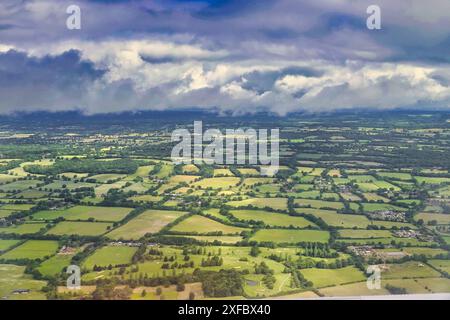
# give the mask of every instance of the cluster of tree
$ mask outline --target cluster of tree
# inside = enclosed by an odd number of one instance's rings
[[[306,279],[300,271],[295,269],[292,269],[291,272],[292,277],[292,281],[291,286],[295,288],[309,288],[313,287],[313,282]]]
[[[274,273],[274,271],[268,267],[266,263],[263,260],[261,263],[256,265],[255,268],[255,274],[273,275]]]
[[[352,264],[352,260],[351,258],[347,259],[337,259],[334,261],[328,263],[322,260],[317,261],[309,258],[304,259],[306,258],[299,257],[299,259],[295,262],[295,266],[300,269],[312,268],[329,269],[337,269],[345,267]]]
[[[222,257],[216,255],[216,256],[209,257],[206,259],[202,259],[201,264],[202,267],[218,266],[222,266],[223,264],[223,258],[220,258]]]
[[[263,278],[262,280],[265,286],[270,289],[273,289],[276,281],[276,278],[271,274],[266,274]]]
[[[300,254],[306,256],[322,258],[336,258],[340,255],[335,251],[333,251],[329,248],[328,244],[314,243],[307,243]]]
[[[119,159],[108,161],[101,161],[94,159],[86,159],[72,158],[74,159],[57,160],[52,166],[30,165],[24,166],[24,170],[33,174],[52,175],[57,175],[66,172],[98,174],[108,173],[129,174],[135,173],[141,163],[142,162],[130,159]]]
[[[117,284],[113,281],[99,281],[94,292],[92,294],[92,298],[95,300],[126,300],[130,299],[132,292],[131,288],[127,286],[123,287],[117,287]]]
[[[193,274],[196,279],[202,283],[203,290],[205,295],[209,297],[217,297],[238,296],[242,296],[244,292],[243,289],[243,282],[242,275],[235,270],[221,270],[218,272],[208,271],[204,271],[197,269]]]
[[[390,294],[398,295],[407,294],[407,290],[404,288],[398,287],[388,284],[384,287],[389,291]]]

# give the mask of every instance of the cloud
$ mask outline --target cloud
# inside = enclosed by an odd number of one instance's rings
[[[382,13],[382,30],[370,31],[365,28],[366,10],[371,1],[329,0],[226,1],[222,0],[132,0],[79,0],[82,16],[82,29],[78,31],[65,29],[66,8],[72,1],[29,0],[25,1],[3,0],[0,6],[0,114],[23,110],[57,110],[80,109],[92,113],[145,109],[165,109],[190,107],[211,108],[239,113],[268,110],[282,114],[297,110],[321,111],[348,108],[449,107],[450,57],[450,24],[448,0],[433,0],[426,3],[420,0],[398,1],[378,0]]]

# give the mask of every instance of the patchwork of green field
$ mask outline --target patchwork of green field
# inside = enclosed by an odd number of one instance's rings
[[[250,241],[263,242],[286,243],[290,243],[295,244],[301,242],[313,242],[324,243],[328,242],[329,238],[329,232],[325,231],[317,230],[301,230],[279,229],[261,229],[256,232],[250,239]]]
[[[314,189],[314,185],[312,184],[295,184],[292,189],[296,191],[306,191]]]
[[[127,176],[126,175],[120,174],[99,174],[97,175],[91,176],[88,178],[94,180],[97,182],[102,183],[106,183],[110,181],[118,180],[123,178]]]
[[[374,193],[367,192],[363,194],[367,201],[374,201],[378,202],[379,201],[386,202],[390,202],[390,199],[386,198],[375,193]]]
[[[243,181],[242,186],[249,188],[257,185],[268,184],[275,182],[273,178],[262,177],[260,178],[245,178]]]
[[[7,183],[13,181],[15,179],[17,179],[17,177],[10,175],[4,174],[0,174],[0,184]]]
[[[50,193],[51,192],[42,191],[34,189],[30,190],[25,190],[11,197],[11,198],[24,199],[38,199],[47,197]]]
[[[116,207],[87,206],[86,206],[75,206],[70,208],[62,210],[50,210],[40,211],[33,214],[33,219],[38,220],[54,220],[58,218],[62,217],[66,220],[74,221],[77,220],[86,220],[93,219],[97,221],[101,221],[114,222],[119,221],[126,217],[132,210],[132,208]]]
[[[431,221],[435,221],[439,224],[450,224],[450,214],[449,214],[428,213],[422,212],[414,216],[415,221],[422,220],[426,223],[430,222]]]
[[[7,300],[45,300],[46,298],[45,294],[40,290],[47,284],[45,281],[37,280],[33,280],[31,276],[24,273],[25,269],[25,266],[19,266],[8,264],[0,264],[0,298]],[[19,289],[30,290],[28,293],[22,294],[14,294],[13,292]]]
[[[287,210],[287,199],[285,198],[250,198],[248,199],[228,202],[225,204],[231,207],[248,207],[250,206],[263,209],[267,207],[276,210]]]
[[[182,170],[183,173],[192,174],[198,173],[200,170],[196,165],[192,164],[185,164],[187,165],[183,165]]]
[[[385,211],[389,210],[398,211],[407,211],[407,209],[405,208],[389,204],[383,203],[362,203],[363,210],[366,212]]]
[[[132,192],[143,193],[147,191],[151,188],[155,186],[156,185],[152,183],[142,182],[135,182],[128,186],[125,186],[123,189],[124,192]]]
[[[70,172],[66,172],[58,175],[58,177],[62,178],[75,179],[79,179],[87,177],[90,174],[84,173],[78,173]]]
[[[157,233],[164,227],[178,218],[186,214],[186,212],[163,210],[146,210],[141,214],[134,218],[118,228],[110,232],[106,235],[108,238],[115,239],[127,239],[134,240],[138,239],[142,237],[148,233]]]
[[[14,234],[21,235],[34,234],[40,232],[43,228],[47,227],[45,223],[24,223],[22,224],[9,226],[7,227],[0,227],[0,234]]]
[[[291,279],[291,274],[287,273],[287,274],[274,274],[275,282],[272,289],[268,288],[263,281],[264,275],[258,274],[253,274],[244,276],[244,291],[247,296],[260,298],[275,295],[284,292],[292,291],[293,290],[290,285]]]
[[[71,265],[71,259],[73,258],[73,254],[57,254],[42,262],[37,269],[43,276],[49,277],[53,277],[57,275],[62,272],[65,268]]]
[[[419,246],[428,247],[433,246],[438,244],[435,242],[426,242],[411,238],[401,238],[392,237],[388,238],[377,238],[355,239],[338,239],[337,242],[356,245],[389,245],[393,243],[406,245],[413,246]]]
[[[441,249],[437,248],[433,248],[413,247],[404,247],[406,248],[402,248],[402,251],[412,255],[416,254],[419,255],[424,255],[429,258],[435,257],[437,255],[446,254],[450,253],[448,251]]]
[[[206,178],[191,184],[192,187],[197,187],[197,186],[203,189],[211,188],[214,189],[227,189],[238,185],[240,181],[240,178],[234,177],[218,177],[214,178]]]
[[[41,181],[37,180],[19,180],[17,181],[2,185],[0,185],[0,191],[2,192],[6,192],[6,193],[23,191],[27,189],[36,187],[38,184],[42,183]]]
[[[23,212],[27,211],[33,207],[35,205],[19,204],[0,204],[0,218],[5,218],[11,215],[19,212]]]
[[[154,175],[156,178],[163,179],[168,177],[173,173],[174,167],[173,165],[169,164],[162,164],[160,170],[155,174]]]
[[[0,238],[0,253],[7,250],[21,241],[22,240],[10,240],[12,239],[5,240],[1,240]]]
[[[66,189],[67,190],[74,190],[82,188],[94,188],[98,185],[94,183],[83,182],[69,181],[55,181],[42,187],[43,191],[58,191]]]
[[[215,232],[221,232],[224,234],[238,234],[249,229],[226,225],[211,219],[205,217],[200,215],[193,215],[184,220],[183,220],[170,229],[170,231],[185,233],[194,233],[203,234]]]
[[[318,291],[322,294],[327,297],[336,297],[355,296],[359,296],[382,295],[389,295],[389,291],[383,287],[379,289],[373,290],[369,289],[365,280],[364,282],[360,282],[343,285],[323,288]]]
[[[0,254],[0,259],[9,260],[30,259],[28,260],[42,259],[49,256],[53,255],[57,251],[59,246],[57,241],[47,240],[29,240],[24,243],[13,249],[1,255]]]
[[[447,272],[445,273],[450,274],[450,260],[428,260],[427,263],[434,267],[442,272]],[[449,290],[450,292],[450,287]]]
[[[89,222],[67,221],[62,221],[57,224],[52,228],[45,233],[51,235],[56,235],[60,236],[67,235],[94,236],[99,236],[105,233],[112,228],[113,223],[101,222]]]
[[[213,243],[217,241],[224,244],[234,244],[238,242],[243,240],[243,238],[239,236],[210,236],[190,235],[175,235],[175,237],[180,237],[191,238],[202,242]],[[172,234],[171,237],[173,237]]]
[[[133,256],[136,252],[138,248],[137,247],[119,246],[104,246],[97,250],[83,262],[82,267],[91,270],[94,266],[105,267],[111,265],[113,266],[130,264]]]
[[[389,284],[396,287],[404,288],[408,294],[431,293],[437,293],[450,292],[450,279],[440,278],[420,278],[416,279],[396,279],[384,281],[382,279],[382,285]]]
[[[205,210],[201,213],[203,214],[208,216],[208,215],[221,220],[222,221],[226,223],[231,223],[230,219],[226,216],[221,214],[219,209],[214,208],[210,208],[210,209]]]
[[[354,194],[350,193],[340,193],[339,195],[344,199],[347,201],[361,201],[361,198],[358,196]]]
[[[256,192],[258,192],[262,194],[273,194],[273,195],[279,192],[281,187],[279,184],[267,184],[263,185],[257,186],[254,188]]]
[[[161,201],[163,198],[162,196],[144,195],[136,195],[138,196],[133,196],[129,198],[129,200],[137,202],[142,202],[153,203]]]
[[[382,272],[381,276],[385,279],[390,279],[419,278],[427,278],[440,277],[440,273],[433,269],[427,265],[421,262],[413,261],[409,261],[404,263],[398,264],[387,264],[385,269],[382,268]]]
[[[366,276],[358,269],[352,266],[347,267],[338,269],[322,269],[312,268],[299,270],[305,278],[313,283],[314,287],[321,288],[339,285],[358,282],[366,280]]]
[[[265,225],[270,226],[276,226],[287,227],[292,226],[298,228],[305,228],[309,226],[315,226],[315,224],[309,221],[302,217],[292,216],[285,214],[278,213],[261,210],[231,210],[230,213],[235,217],[240,220],[251,221],[262,221]]]
[[[369,219],[365,215],[343,214],[339,214],[335,211],[329,210],[314,209],[306,208],[298,208],[294,210],[299,213],[308,214],[314,215],[315,217],[320,218],[327,224],[331,226],[346,228],[355,228],[353,227],[365,229],[370,223]]]
[[[109,190],[114,189],[119,189],[123,188],[126,184],[128,182],[124,181],[119,181],[114,183],[108,184],[102,184],[94,188],[96,197],[99,197],[103,196],[107,194]]]
[[[198,176],[186,175],[176,175],[169,178],[168,183],[171,184],[188,183],[188,184],[199,178]]]
[[[391,232],[387,230],[365,230],[357,229],[359,230],[351,229],[342,229],[338,231],[338,233],[340,238],[357,238],[355,239],[362,238],[387,238],[392,236]]]
[[[430,184],[434,185],[435,184],[437,185],[446,183],[450,183],[450,178],[431,177],[415,176],[414,177],[418,184]]]
[[[257,169],[253,168],[238,168],[237,171],[242,175],[256,176],[260,175],[259,171]]]
[[[413,179],[412,175],[409,173],[390,172],[378,172],[377,175],[384,178],[387,178],[395,180],[400,180],[409,181]]]
[[[3,204],[5,205],[0,205],[0,209],[3,210],[22,211],[27,211],[33,208],[35,206],[31,204]]]
[[[223,168],[216,168],[218,169],[214,169],[213,176],[216,177],[222,177],[229,176],[227,177],[232,177],[235,175],[229,170],[231,169]]]
[[[320,209],[325,209],[330,208],[335,210],[344,208],[344,206],[342,202],[336,202],[319,200],[305,199],[295,199],[294,201],[294,205],[301,207],[308,207]]]
[[[129,181],[133,180],[138,177],[143,178],[145,178],[144,179],[149,177],[150,173],[154,168],[154,165],[145,165],[147,166],[142,166],[138,167],[138,168],[134,174],[128,176],[123,180],[128,181]]]

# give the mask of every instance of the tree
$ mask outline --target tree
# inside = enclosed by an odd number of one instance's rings
[[[260,251],[259,247],[257,246],[253,246],[250,251],[250,255],[254,257],[257,257],[259,255]]]
[[[157,287],[156,291],[156,295],[158,295],[158,296],[162,294],[162,290],[161,287]]]

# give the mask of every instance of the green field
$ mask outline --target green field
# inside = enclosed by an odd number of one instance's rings
[[[276,226],[287,227],[291,226],[299,228],[304,228],[308,226],[316,226],[311,222],[301,217],[289,216],[289,215],[260,210],[231,210],[230,213],[235,217],[240,220],[251,221],[262,221],[265,225],[272,226]]]
[[[17,181],[2,185],[0,185],[0,191],[10,193],[8,192],[23,191],[30,188],[36,187],[41,182],[37,180],[20,180],[18,181]]]
[[[182,221],[170,229],[170,231],[185,233],[193,233],[204,234],[214,232],[221,232],[224,234],[238,234],[247,229],[226,225],[221,223],[203,216],[198,215],[194,215]]]
[[[93,236],[97,236],[101,235],[105,233],[112,227],[112,223],[100,222],[84,222],[66,221],[62,221],[57,224],[45,234],[52,235],[70,235]]]
[[[435,268],[448,274],[450,274],[450,260],[429,260],[428,263]]]
[[[55,276],[62,272],[65,268],[71,264],[71,260],[73,256],[68,254],[64,255],[56,254],[58,255],[55,255],[49,259],[42,262],[37,269],[40,273],[44,276],[50,277]]]
[[[77,220],[84,220],[93,219],[97,221],[109,221],[114,222],[122,220],[127,214],[131,212],[132,208],[111,207],[89,206],[76,206],[63,210],[51,210],[41,211],[32,215],[35,220],[54,220],[58,218],[62,217],[66,220],[76,221]]]
[[[391,232],[387,230],[362,230],[346,229],[342,229],[344,230],[339,230],[338,233],[340,238],[357,238],[355,239],[362,238],[387,238],[392,236]]]
[[[46,281],[33,280],[31,276],[24,274],[25,268],[24,266],[8,265],[4,264],[0,264],[0,298],[8,300],[45,300],[46,298],[45,294],[40,290],[46,285]],[[13,294],[13,291],[19,289],[27,289],[31,291],[25,294]]]
[[[42,229],[46,227],[46,223],[23,223],[23,224],[6,227],[0,227],[0,234],[19,234],[17,235],[33,234],[37,233]]]
[[[53,254],[57,251],[58,247],[58,242],[49,240],[29,240],[17,247],[10,251],[9,251],[2,255],[0,255],[0,259],[11,260],[24,259],[28,259],[32,260],[37,259],[41,259],[45,257]]]
[[[21,241],[22,240],[0,240],[0,252],[2,252],[9,249],[11,247],[15,245]]]
[[[123,265],[131,263],[131,260],[134,254],[137,250],[137,247],[119,246],[105,246],[97,250],[83,262],[83,267],[88,269],[92,269],[96,265],[100,267],[106,267],[110,265],[114,266],[119,265]]]
[[[415,261],[411,261],[400,264],[387,264],[387,271],[383,271],[381,276],[385,279],[420,278],[428,278],[439,277],[440,273],[434,270],[427,265],[423,263]]]
[[[300,270],[300,271],[306,279],[313,282],[314,287],[320,288],[339,285],[349,283],[358,282],[366,280],[366,276],[358,269],[352,266],[339,269],[319,269],[315,268],[305,269]]]
[[[148,233],[156,233],[160,231],[163,227],[172,222],[176,219],[186,214],[185,212],[164,210],[148,210],[134,218],[118,228],[108,233],[106,237],[113,239],[138,239]]]
[[[236,186],[240,181],[240,179],[235,177],[218,177],[214,178],[206,178],[191,184],[192,187],[197,187],[197,186],[203,189],[211,188],[214,189],[227,189]]]
[[[263,229],[256,232],[250,239],[252,241],[263,242],[286,243],[291,243],[293,244],[301,242],[319,242],[324,243],[328,242],[329,237],[329,233],[327,231],[311,230],[298,230],[276,229]]]
[[[423,212],[414,216],[414,219],[417,221],[421,219],[426,223],[427,223],[434,220],[437,221],[438,224],[450,224],[450,214],[449,214],[427,213]]]
[[[346,228],[366,228],[370,223],[367,217],[362,215],[346,214],[339,214],[335,211],[305,208],[299,208],[295,209],[297,213],[311,214],[322,219],[325,223],[331,226]]]
[[[294,202],[295,205],[301,207],[308,207],[320,209],[341,209],[344,207],[343,203],[339,202],[325,201],[320,200],[304,199],[295,199]]]
[[[247,199],[238,201],[231,201],[226,203],[228,206],[233,207],[246,207],[250,206],[263,209],[267,207],[277,210],[287,210],[287,199],[285,198],[249,198],[251,199]]]

